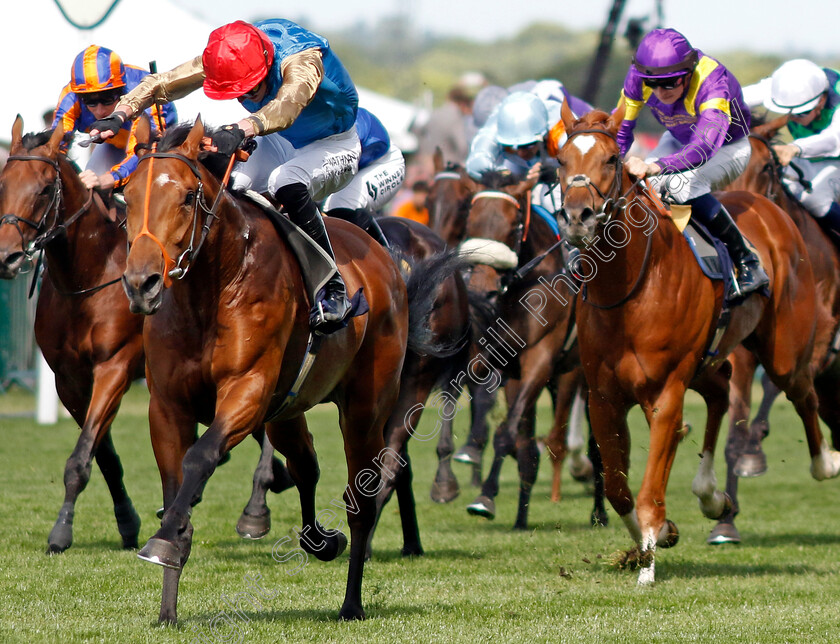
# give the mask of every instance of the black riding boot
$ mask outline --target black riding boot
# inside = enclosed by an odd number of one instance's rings
[[[731,216],[722,204],[711,193],[687,202],[692,205],[692,215],[697,216],[701,223],[705,225],[711,234],[723,242],[737,270],[737,292],[730,293],[738,298],[750,293],[756,291],[769,285],[769,279],[754,252],[749,248]]]
[[[289,214],[290,219],[308,235],[335,261],[335,255],[330,243],[321,214],[304,184],[296,183],[280,188],[275,196]],[[346,287],[340,275],[337,271],[316,295],[310,314],[310,325],[313,330],[323,333],[329,333],[342,327],[342,323],[350,311],[350,304],[347,294]]]
[[[335,208],[326,212],[327,216],[341,219],[355,224],[364,230],[376,241],[385,248],[390,248],[390,244],[385,236],[376,219],[370,212],[362,208],[353,209],[345,208]]]

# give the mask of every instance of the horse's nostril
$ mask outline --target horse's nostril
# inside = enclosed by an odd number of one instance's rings
[[[141,295],[147,295],[156,293],[159,289],[163,278],[159,274],[155,274],[148,277],[143,283],[140,288]]]
[[[594,210],[588,207],[582,210],[580,216],[581,222],[585,222],[595,216]]]

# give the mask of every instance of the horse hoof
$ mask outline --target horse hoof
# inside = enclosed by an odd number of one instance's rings
[[[123,549],[137,549],[139,546],[138,541],[138,537],[141,527],[141,520],[133,505],[129,499],[125,502],[115,506],[114,511],[118,529],[123,545]]]
[[[452,459],[460,463],[475,465],[481,465],[481,451],[476,447],[465,445],[454,453]]]
[[[326,562],[334,560],[346,549],[348,542],[347,537],[341,532],[337,530],[326,530],[320,524],[316,524],[316,532],[323,539],[316,550],[309,538],[302,532],[300,536],[300,546],[306,552],[315,556],[318,560]]]
[[[231,458],[230,451],[227,451],[219,460],[216,466],[220,466],[225,464],[229,462]]]
[[[587,458],[581,458],[579,462],[575,462],[573,461],[569,463],[569,473],[574,480],[581,483],[588,483],[592,481],[594,470],[591,461]]]
[[[473,503],[467,506],[467,513],[474,516],[480,516],[492,520],[495,518],[495,504],[493,500],[485,496],[479,496]]]
[[[165,508],[164,507],[160,507],[156,512],[156,516],[158,519],[162,519],[165,512]]]
[[[263,538],[270,530],[271,524],[270,513],[260,516],[253,516],[243,513],[238,521],[235,528],[238,535],[243,539],[256,540]]]
[[[604,527],[608,526],[609,519],[606,510],[593,510],[590,516],[590,520],[592,527]]]
[[[666,521],[657,540],[657,546],[661,548],[670,548],[675,546],[679,541],[679,531],[676,525],[670,520],[666,519]]]
[[[460,490],[456,479],[452,478],[439,482],[436,479],[433,483],[430,495],[433,502],[443,504],[451,502],[459,496]]]
[[[163,567],[177,570],[181,568],[181,558],[179,549],[176,545],[168,541],[158,538],[151,538],[141,550],[137,554],[138,558]]]
[[[735,475],[741,478],[747,478],[756,477],[764,474],[767,470],[767,465],[766,456],[762,450],[755,454],[743,454],[739,456],[733,469]]]
[[[404,545],[401,551],[401,557],[407,557],[422,556],[425,554],[422,546],[418,543],[419,544]]]
[[[361,605],[345,603],[342,607],[339,614],[339,621],[350,621],[365,620],[366,616],[364,610]]]
[[[71,546],[72,542],[72,538],[73,528],[72,524],[64,523],[56,523],[50,533],[48,539],[48,548],[45,554],[58,554],[63,552]]]
[[[710,545],[734,544],[738,544],[742,541],[739,532],[733,523],[728,523],[720,522],[711,531],[706,543]]]

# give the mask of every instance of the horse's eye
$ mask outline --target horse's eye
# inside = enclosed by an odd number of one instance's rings
[[[44,197],[50,197],[53,189],[53,185],[47,185],[40,191],[39,196]]]
[[[184,206],[189,206],[193,204],[195,197],[195,193],[191,191],[186,194],[184,201]]]
[[[607,161],[606,163],[610,165],[616,165],[618,162],[618,156],[616,155],[612,155]]]

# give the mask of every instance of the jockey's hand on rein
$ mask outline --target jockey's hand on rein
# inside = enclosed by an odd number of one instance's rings
[[[235,124],[223,126],[212,135],[211,144],[216,147],[218,152],[228,156],[234,154],[240,147],[245,139],[245,132]]]
[[[124,116],[119,112],[116,112],[105,118],[97,120],[92,124],[90,130],[91,132],[95,131],[99,133],[99,138],[104,140],[116,135],[120,130],[125,121]],[[107,136],[100,136],[107,133]]]

